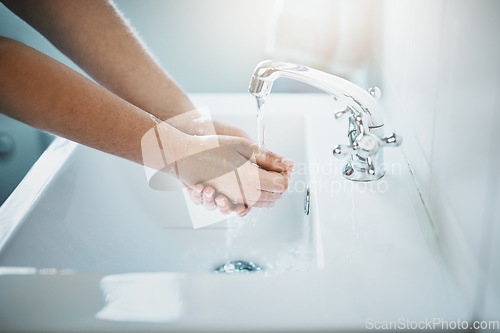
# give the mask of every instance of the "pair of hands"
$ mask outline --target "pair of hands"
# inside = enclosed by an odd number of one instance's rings
[[[190,139],[194,154],[197,150],[208,151],[207,147],[213,147],[214,143],[219,148],[214,150],[214,154],[205,154],[198,161],[201,168],[195,172],[187,172],[198,177],[179,176],[186,186],[193,202],[198,205],[202,205],[208,210],[219,209],[220,213],[227,214],[234,211],[241,216],[247,215],[252,207],[272,207],[287,189],[294,162],[284,158],[263,148],[259,148],[244,131],[236,127],[220,123],[214,122],[217,135],[201,136],[194,136]],[[209,170],[225,169],[225,173],[215,178],[206,175],[218,174]],[[229,172],[237,170],[237,177],[234,172]]]

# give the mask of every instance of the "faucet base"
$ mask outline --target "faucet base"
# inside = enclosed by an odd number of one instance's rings
[[[377,168],[373,174],[369,172],[369,168],[367,164],[364,166],[358,161],[355,163],[353,163],[353,157],[351,156],[344,167],[342,173],[343,177],[349,180],[359,182],[368,182],[378,180],[385,175],[385,171],[381,167]]]

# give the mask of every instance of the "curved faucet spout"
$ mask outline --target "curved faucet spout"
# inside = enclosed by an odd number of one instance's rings
[[[278,62],[270,60],[265,60],[258,64],[253,73],[249,88],[249,92],[254,96],[264,98],[270,93],[273,83],[277,78],[284,77],[299,81],[315,87],[329,94],[334,96],[361,114],[369,117],[370,126],[381,127],[383,124],[383,118],[379,112],[377,103],[374,97],[369,93],[351,82],[331,74],[327,73],[304,66],[283,62]]]
[[[252,76],[249,88],[249,92],[256,97],[260,108],[266,96],[270,93],[273,83],[277,78],[284,77],[305,83],[320,89],[342,101],[346,105],[346,109],[335,114],[336,119],[345,114],[349,116],[348,137],[350,145],[340,145],[333,150],[333,155],[340,158],[349,156],[342,175],[349,180],[358,181],[371,181],[379,179],[384,176],[385,172],[383,165],[383,153],[381,148],[389,145],[398,146],[401,142],[401,137],[394,135],[384,138],[383,119],[379,111],[378,104],[374,97],[379,89],[371,89],[371,94],[351,82],[336,76],[304,66],[289,63],[267,60],[258,64]]]

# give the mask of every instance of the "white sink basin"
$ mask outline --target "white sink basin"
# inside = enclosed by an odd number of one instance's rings
[[[300,191],[290,191],[271,209],[256,209],[244,218],[237,217],[205,228],[193,230],[182,191],[159,191],[149,188],[143,167],[120,158],[61,139],[56,142],[42,159],[51,159],[55,149],[65,149],[66,158],[48,182],[38,190],[40,194],[23,218],[17,231],[5,245],[0,256],[0,266],[17,266],[41,268],[49,267],[82,271],[121,273],[128,272],[212,272],[218,266],[230,260],[250,260],[268,270],[307,270],[313,267],[316,249],[312,241],[312,223],[304,211],[304,185],[308,183],[306,175],[294,175],[291,184],[292,190],[301,187]],[[296,115],[287,118],[287,128],[293,131],[294,135],[283,141],[269,132],[268,143],[282,154],[292,158],[303,166],[306,160],[304,133],[305,126],[304,115]],[[220,117],[250,132],[255,132],[255,117],[244,115]],[[270,115],[267,120],[269,128],[275,127],[279,123],[280,117]],[[31,174],[39,173],[38,177],[45,177],[48,170],[40,170],[35,167]]]
[[[332,158],[332,150],[338,143],[346,143],[346,122],[336,121],[333,114],[337,107],[328,95],[271,95],[266,108],[266,143],[268,148],[297,161],[289,192],[270,210],[255,210],[245,219],[237,218],[197,230],[192,229],[181,193],[156,191],[148,188],[143,167],[64,140],[57,140],[35,166],[0,210],[0,330],[35,331],[122,331],[210,330],[214,331],[363,330],[369,322],[400,319],[419,320],[436,317],[452,320],[467,320],[468,309],[448,270],[400,149],[386,149],[385,156],[389,171],[382,180],[368,184],[356,184],[343,179],[340,171],[344,162]],[[256,134],[255,102],[250,95],[194,95],[198,106],[208,105],[215,118],[228,121],[245,129],[252,135]],[[231,260],[251,260],[265,268],[264,272],[233,275],[212,273],[215,267]],[[312,203],[309,216],[304,214],[304,188],[310,183]]]

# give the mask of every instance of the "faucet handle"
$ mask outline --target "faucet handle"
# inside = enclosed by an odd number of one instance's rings
[[[338,158],[341,158],[350,155],[349,159],[344,169],[344,176],[349,179],[360,180],[371,180],[378,179],[383,176],[385,172],[379,158],[381,156],[379,152],[383,148],[389,146],[398,147],[402,142],[402,138],[393,132],[392,136],[380,138],[372,133],[365,133],[357,136],[351,145],[338,145],[333,151],[333,155]],[[353,166],[353,162],[358,164],[358,175],[352,176],[356,171]],[[366,175],[362,175],[364,171]]]
[[[403,141],[401,136],[400,136],[395,133],[394,132],[391,136],[383,138],[380,138],[380,143],[382,147],[389,146],[396,147],[401,145],[402,141]]]
[[[373,155],[377,153],[381,148],[389,146],[396,147],[402,144],[402,138],[394,132],[391,136],[382,138],[377,137],[376,135],[370,134],[359,135],[353,143],[352,145],[338,145],[333,151],[333,155],[339,158],[341,158],[349,154],[355,153],[361,157],[366,158]]]
[[[344,145],[338,145],[335,149],[334,147],[333,154],[334,156],[340,158],[344,157],[352,153],[356,149],[354,146]]]
[[[357,155],[361,157],[366,158],[373,156],[378,153],[381,148],[388,147],[395,147],[399,146],[402,142],[402,138],[398,135],[394,133],[390,136],[381,138],[371,133],[366,133],[368,134],[359,135],[356,139],[353,144],[353,150],[355,150]]]
[[[360,135],[353,141],[351,145],[338,145],[333,151],[333,155],[338,158],[344,157],[350,154],[355,154],[361,157],[366,158],[372,155],[377,153],[380,147],[379,138],[372,134],[367,134],[363,135]]]
[[[378,87],[374,86],[369,88],[368,91],[376,100],[379,100],[381,97],[382,93],[380,89]]]
[[[346,114],[352,114],[352,110],[348,107],[347,106],[344,110],[338,111],[334,114],[335,118],[338,119],[345,115]]]

